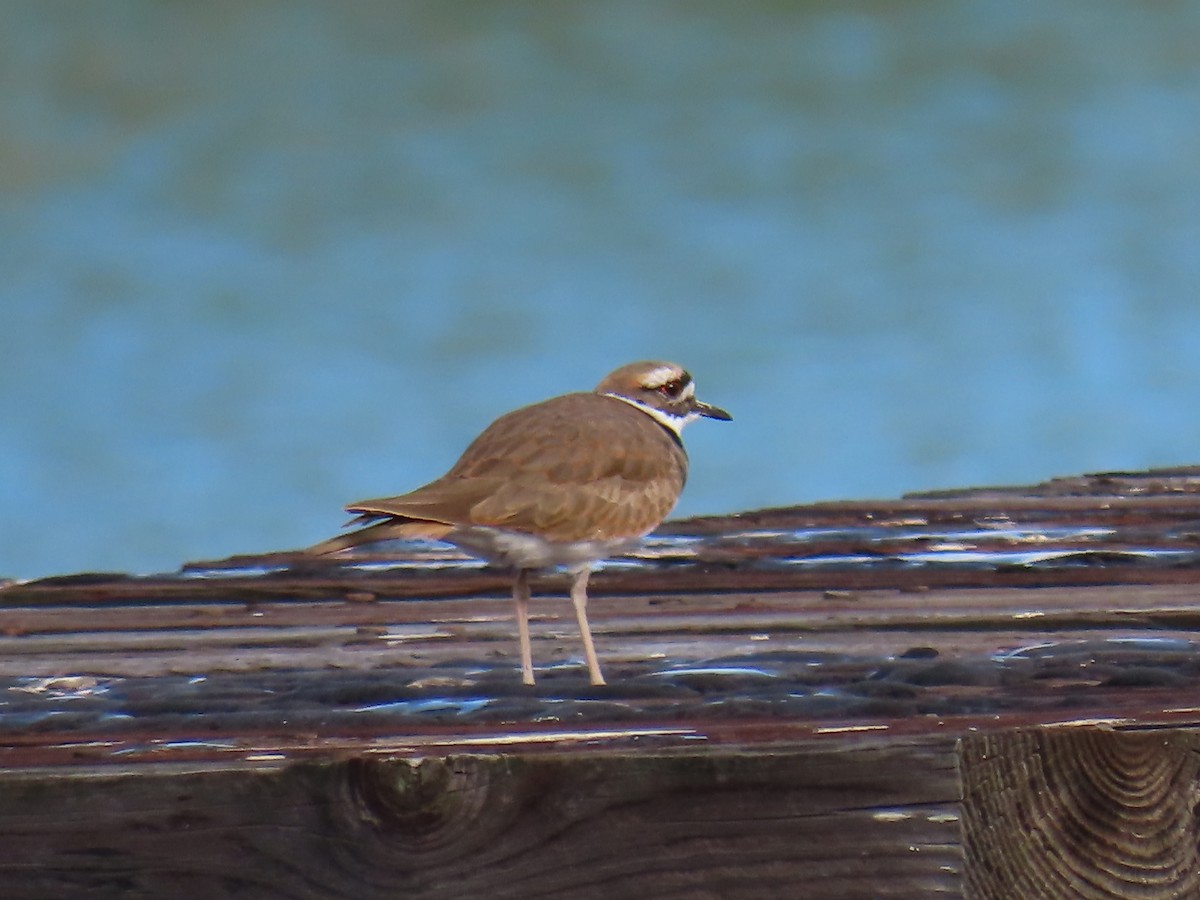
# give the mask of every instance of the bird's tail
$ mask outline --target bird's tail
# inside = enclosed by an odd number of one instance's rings
[[[453,526],[431,521],[395,518],[388,518],[352,532],[336,536],[307,548],[304,552],[314,555],[327,555],[361,545],[396,539],[440,539],[450,531]],[[370,521],[370,517],[361,517],[350,524],[355,524],[364,521]]]

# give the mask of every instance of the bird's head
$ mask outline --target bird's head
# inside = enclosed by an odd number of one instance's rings
[[[689,373],[677,364],[660,361],[643,361],[622,366],[605,377],[595,389],[596,393],[615,397],[638,407],[679,435],[685,425],[701,417],[727,421],[733,417],[723,409],[701,401],[696,397],[694,381]]]

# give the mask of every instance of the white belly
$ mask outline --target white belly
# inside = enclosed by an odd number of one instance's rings
[[[520,569],[538,569],[563,567],[571,571],[586,569],[599,560],[605,559],[637,543],[638,538],[613,540],[597,540],[562,543],[551,542],[534,535],[483,526],[470,526],[453,530],[441,539],[493,564]]]

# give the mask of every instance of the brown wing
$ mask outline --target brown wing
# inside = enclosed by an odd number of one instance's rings
[[[511,412],[490,425],[469,447],[445,476],[408,494],[359,502],[347,508],[368,518],[389,517],[455,526],[489,525],[536,533],[556,542],[641,535],[658,524],[672,509],[686,478],[687,456],[674,436],[647,415],[620,400],[595,394],[570,394]]]

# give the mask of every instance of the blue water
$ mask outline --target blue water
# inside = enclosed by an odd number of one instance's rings
[[[692,476],[677,513],[687,514],[1200,461],[1200,302],[1200,7],[1190,4],[996,3],[542,4],[12,3],[0,39],[0,576],[21,577],[84,570],[162,571],[189,559],[303,546],[337,530],[344,502],[409,489],[439,474],[483,425],[506,409],[595,383],[611,367],[643,356],[676,359],[694,371],[702,396],[734,412],[733,424],[699,422],[688,431]]]

